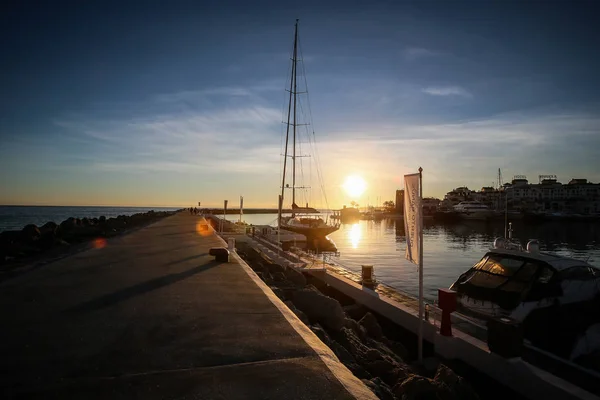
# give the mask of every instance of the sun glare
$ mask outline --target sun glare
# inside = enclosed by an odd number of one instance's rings
[[[362,236],[360,225],[358,223],[354,224],[353,224],[348,234],[352,246],[355,250],[357,248]]]
[[[345,182],[343,186],[347,194],[352,197],[357,197],[363,194],[366,188],[366,183],[362,177],[354,175],[347,177]]]

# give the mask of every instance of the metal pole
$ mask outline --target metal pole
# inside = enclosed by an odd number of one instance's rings
[[[422,175],[423,168],[419,167],[419,177],[420,199],[420,214],[419,249],[419,316],[418,339],[418,361],[421,362],[423,358],[423,326],[424,306],[423,283],[423,219],[422,200],[423,196]]]

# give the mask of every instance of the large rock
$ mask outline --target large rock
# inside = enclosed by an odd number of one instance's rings
[[[42,236],[46,236],[48,235],[52,236],[56,235],[58,229],[58,225],[51,221],[45,224],[41,227],[40,228],[40,232]]]
[[[77,226],[77,222],[75,218],[71,217],[60,223],[59,230],[61,234],[68,232],[73,229]]]
[[[353,356],[340,344],[333,339],[331,342],[331,348],[334,353],[338,358],[354,375],[360,379],[371,379],[371,375],[361,366],[357,363]]]
[[[468,400],[478,400],[479,397],[469,384],[467,384],[462,377],[458,376],[453,370],[442,364],[440,364],[433,380],[439,384],[442,384],[449,388],[454,398]]]
[[[21,231],[21,240],[26,243],[31,243],[39,239],[41,235],[41,233],[39,229],[36,225],[32,224],[29,224],[24,227]]]
[[[301,311],[297,309],[291,301],[288,300],[284,302],[290,309],[305,325],[309,325],[310,324],[309,320],[305,314]]]
[[[449,389],[431,379],[417,375],[409,375],[406,379],[394,386],[392,390],[394,395],[398,398],[409,400],[431,400],[450,399],[451,397]]]
[[[345,320],[345,316],[341,306],[336,300],[326,296],[309,287],[305,289],[299,290],[294,293],[292,301],[296,307],[305,313],[311,321],[317,322],[326,328],[336,332],[341,330],[344,326]]]
[[[100,216],[99,219],[99,223],[103,223],[102,224],[106,222],[106,217],[104,216]]]
[[[388,341],[381,342],[371,339],[367,339],[366,345],[378,351],[382,354],[384,354],[392,358],[398,363],[403,364],[404,360],[408,359],[407,354],[402,353],[407,353],[406,349],[400,344],[396,342]],[[389,344],[393,344],[394,348],[390,347]]]
[[[286,281],[286,277],[284,273],[282,272],[275,272],[277,273],[273,273],[273,278],[275,282],[284,282]]]
[[[306,278],[303,274],[304,273],[294,270],[296,269],[291,268],[287,268],[284,273],[285,273],[286,278],[293,283],[298,286],[304,287],[307,283]]]
[[[318,324],[315,324],[310,326],[310,328],[321,341],[326,345],[331,348],[331,340],[329,336],[325,330]]]
[[[375,377],[370,380],[364,379],[362,381],[379,399],[384,400],[395,400],[395,399],[390,387],[378,377]]]
[[[352,319],[346,317],[345,322],[345,327],[351,329],[363,343],[367,340],[367,336],[365,331],[364,329],[359,323]]]
[[[344,311],[347,315],[348,317],[357,321],[358,321],[369,311],[366,307],[361,304],[355,304],[349,305],[343,307]]]
[[[375,316],[369,312],[368,312],[360,319],[359,323],[365,330],[368,335],[373,338],[380,341],[383,337],[383,333],[381,328]]]
[[[277,273],[283,273],[285,272],[285,268],[282,266],[278,264],[270,263],[266,263],[266,266],[270,272],[273,275]]]

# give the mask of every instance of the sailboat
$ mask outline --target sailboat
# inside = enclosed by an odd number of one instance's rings
[[[297,159],[304,156],[298,154],[299,140],[298,127],[308,125],[298,123],[297,112],[299,102],[298,95],[307,93],[306,87],[302,92],[298,92],[298,20],[296,20],[295,27],[291,77],[289,89],[289,97],[286,128],[285,146],[279,211],[278,226],[280,230],[286,230],[306,236],[307,250],[319,252],[337,252],[334,243],[326,236],[339,229],[339,224],[331,224],[320,216],[318,210],[309,206],[307,201],[305,208],[297,205],[297,189],[310,189],[303,185],[297,186]],[[291,217],[283,217],[281,212],[285,195],[286,189],[291,189],[291,207],[292,213]],[[286,183],[288,163],[288,157],[292,162],[291,185]]]

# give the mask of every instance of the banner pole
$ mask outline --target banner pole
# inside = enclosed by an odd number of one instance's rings
[[[421,208],[420,213],[420,218],[419,225],[420,223],[419,240],[419,315],[418,338],[418,361],[422,363],[423,355],[423,326],[424,306],[423,283],[423,212]],[[419,167],[420,205],[422,209],[423,198],[422,175],[423,168]]]

